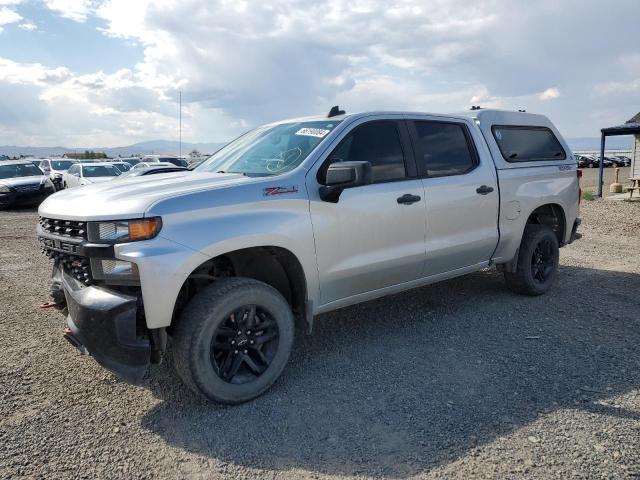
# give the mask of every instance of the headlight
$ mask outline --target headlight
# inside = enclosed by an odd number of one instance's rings
[[[62,173],[54,173],[54,178],[59,179],[61,179],[63,175]]]
[[[4,185],[0,185],[0,193],[10,193],[11,191],[11,190],[8,186]]]
[[[91,258],[91,271],[92,275],[95,280],[107,280],[134,281],[139,280],[139,272],[136,264],[131,262],[115,259],[107,259]]]
[[[88,240],[92,242],[121,243],[150,239],[155,237],[160,231],[162,224],[160,217],[151,217],[153,218],[107,222],[88,222]]]

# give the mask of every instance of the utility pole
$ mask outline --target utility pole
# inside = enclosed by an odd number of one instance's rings
[[[179,156],[181,159],[182,155],[181,156],[182,148],[182,134],[181,136],[182,128],[182,124],[181,105],[182,107],[181,96],[182,92],[180,90],[179,93]]]

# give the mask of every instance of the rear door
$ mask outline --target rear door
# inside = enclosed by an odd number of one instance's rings
[[[429,276],[478,265],[489,261],[499,241],[498,224],[499,194],[495,169],[489,153],[479,132],[462,120],[436,117],[409,118],[408,125],[414,147],[418,172],[422,180],[425,192],[427,218],[426,235],[426,254],[425,275]]]
[[[309,192],[316,192],[322,183],[329,164],[342,161],[367,161],[372,164],[373,184],[345,189],[336,203],[322,201],[315,193],[311,196],[310,208],[315,240],[321,290],[321,300],[323,304],[417,279],[422,275],[425,256],[425,208],[423,186],[417,175],[411,146],[405,124],[401,118],[362,121],[347,132],[323,162],[317,174],[306,178]]]

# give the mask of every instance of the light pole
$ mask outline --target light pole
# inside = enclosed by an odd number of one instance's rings
[[[182,127],[181,104],[182,104],[181,100],[181,96],[182,92],[180,90],[179,93],[179,156],[181,159],[182,144],[181,146],[182,140],[182,135],[181,137]]]

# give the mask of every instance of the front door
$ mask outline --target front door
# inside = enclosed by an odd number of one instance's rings
[[[413,159],[405,124],[394,120],[364,122],[348,132],[329,156],[318,173],[318,177],[308,179],[309,188],[316,188],[324,181],[323,174],[330,163],[338,161],[368,161],[372,164],[373,184],[344,190],[337,203],[325,202],[319,199],[311,199],[310,207],[316,246],[322,304],[416,279],[422,275],[425,257],[425,205],[422,181],[408,174],[408,165]]]

